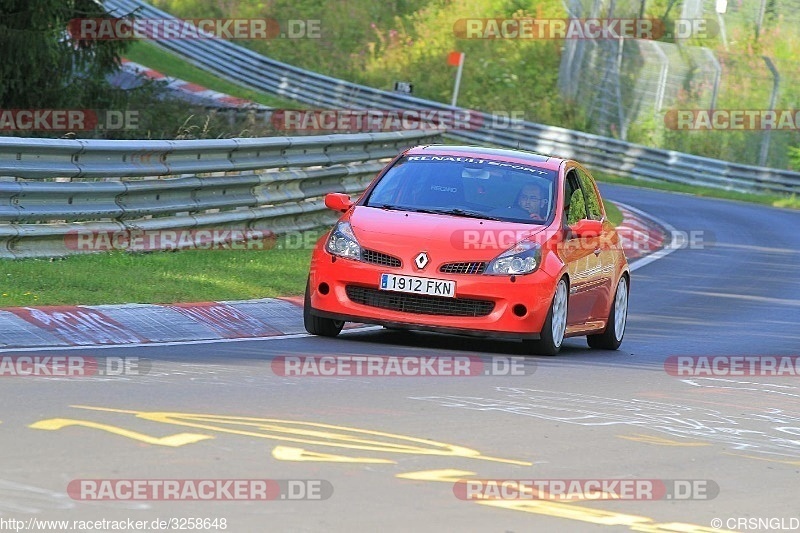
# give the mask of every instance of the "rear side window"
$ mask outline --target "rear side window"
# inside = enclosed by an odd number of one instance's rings
[[[579,169],[577,171],[579,177],[581,188],[583,192],[586,209],[588,218],[594,220],[601,220],[603,217],[603,210],[601,206],[601,201],[596,191],[592,178],[585,172]]]
[[[574,169],[567,172],[565,183],[565,192],[564,196],[565,204],[565,211],[567,219],[567,225],[572,225],[583,219],[587,218],[585,202],[584,197],[581,191],[580,182]]]

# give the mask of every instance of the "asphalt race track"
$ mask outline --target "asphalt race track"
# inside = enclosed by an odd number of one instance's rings
[[[797,488],[800,483],[800,376],[720,376],[678,377],[664,370],[669,356],[800,356],[800,213],[747,204],[606,185],[604,195],[647,212],[683,232],[695,232],[694,246],[678,250],[633,272],[628,331],[619,352],[589,351],[583,338],[568,339],[560,356],[525,358],[525,375],[452,377],[283,377],[272,370],[274,358],[289,355],[477,356],[488,366],[494,357],[523,356],[519,343],[382,330],[350,331],[333,340],[308,336],[176,346],[42,351],[37,354],[138,357],[153,363],[148,374],[140,376],[76,378],[2,378],[0,510],[1,519],[144,520],[183,518],[226,519],[226,531],[712,531],[715,523],[726,529],[745,530],[737,519],[773,519],[772,524],[800,527]],[[66,494],[71,481],[84,479],[251,479],[320,480],[334,492],[324,499],[253,501],[84,501]],[[504,480],[659,480],[655,486],[683,487],[656,501],[621,499],[565,500],[557,498],[467,501],[456,497],[454,480],[469,478]]]

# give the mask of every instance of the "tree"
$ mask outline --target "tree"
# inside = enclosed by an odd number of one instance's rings
[[[0,109],[55,108],[70,106],[92,106],[107,85],[104,77],[118,68],[121,54],[128,47],[129,41],[101,40],[79,40],[67,31],[69,20],[81,18],[104,18],[109,16],[102,4],[95,0],[0,0]]]

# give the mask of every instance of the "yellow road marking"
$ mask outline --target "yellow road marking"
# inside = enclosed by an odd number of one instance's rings
[[[644,533],[736,533],[735,530],[729,530],[700,526],[692,524],[676,522],[668,523],[639,524],[631,527],[631,530]]]
[[[469,477],[477,474],[474,472],[452,469],[440,469],[438,470],[434,470],[420,471],[398,474],[394,477],[406,479],[425,481],[444,482],[455,483]]]
[[[669,446],[686,447],[711,446],[711,443],[696,441],[679,441],[656,436],[641,434],[636,434],[632,435],[617,435],[617,437],[628,440],[650,444],[662,445]]]
[[[479,500],[475,503],[488,506],[532,513],[607,526],[627,526],[633,531],[648,533],[734,533],[727,530],[718,529],[687,523],[674,522],[666,523],[656,523],[654,519],[642,516],[588,508],[574,505],[536,500],[528,501]]]
[[[482,456],[477,450],[429,440],[382,432],[325,424],[286,420],[164,412],[147,412],[85,406],[72,406],[83,409],[129,414],[145,420],[240,435],[333,447],[393,453],[449,456],[488,460],[520,465],[533,466],[528,462]],[[706,533],[718,530],[685,523],[657,523],[651,518],[583,507],[570,502],[554,502],[543,500],[486,500],[473,500],[481,505],[605,525],[621,525],[640,532]],[[54,430],[76,425],[104,431],[152,444],[178,447],[214,437],[193,433],[183,433],[162,437],[154,437],[111,425],[81,420],[55,418],[37,422],[28,426],[35,429]],[[313,461],[395,463],[394,461],[373,458],[351,457],[307,451],[299,447],[277,446],[272,453],[276,459],[291,461]],[[453,483],[475,476],[475,472],[452,469],[442,469],[397,474],[396,478]],[[377,437],[394,440],[390,442],[375,439]]]
[[[272,450],[272,455],[275,459],[283,461],[296,461],[300,462],[305,461],[318,462],[367,463],[375,463],[396,464],[396,461],[386,459],[363,457],[354,457],[314,452],[301,448],[281,446],[277,446]]]
[[[213,436],[190,433],[182,433],[161,437],[154,437],[130,430],[111,425],[82,420],[69,419],[63,418],[54,418],[37,422],[29,425],[30,428],[46,430],[57,430],[71,426],[81,426],[104,431],[150,444],[173,447],[177,447],[198,442],[200,441],[214,438]]]
[[[664,532],[683,533],[707,533],[724,531],[693,524],[676,522],[668,523],[656,523],[654,519],[648,517],[584,507],[570,502],[554,502],[540,499],[522,500],[509,500],[478,499],[469,501],[482,505],[510,510],[539,514],[557,518],[574,520],[608,526],[628,526],[631,530],[648,533]],[[440,469],[396,474],[398,478],[415,480],[454,483],[468,479],[477,473],[468,471],[449,469]],[[521,493],[530,488],[519,486]]]
[[[75,405],[76,408],[117,413],[132,414],[141,419],[175,425],[190,427],[197,429],[297,443],[330,447],[391,453],[460,457],[528,466],[533,464],[529,462],[485,456],[473,449],[430,440],[377,431],[326,424],[291,420],[165,412],[148,412]]]
[[[575,520],[609,526],[630,526],[641,524],[653,523],[652,519],[647,517],[589,508],[563,503],[540,500],[475,500],[477,504],[493,507],[545,515],[556,518]]]
[[[503,480],[489,480],[481,478],[471,478],[477,473],[467,471],[447,469],[441,470],[433,470],[412,472],[403,474],[396,474],[398,478],[426,481],[446,482],[454,484],[472,479],[484,481],[501,481],[505,483],[509,483],[510,487],[522,495],[533,497],[533,488],[525,485],[517,483],[513,479]],[[569,503],[583,499],[590,499],[571,495],[569,500],[560,503]],[[618,496],[615,494],[605,499],[618,499]],[[546,501],[546,498],[537,498],[537,501]],[[492,500],[488,496],[486,500]],[[600,497],[591,499],[596,500]],[[541,494],[547,494],[545,491]],[[479,501],[476,497],[475,501]]]
[[[734,456],[760,460],[791,465],[794,466],[800,466],[800,461],[795,460],[783,459],[779,459],[768,457],[754,456],[746,454],[738,453],[727,452],[723,452],[724,454]]]

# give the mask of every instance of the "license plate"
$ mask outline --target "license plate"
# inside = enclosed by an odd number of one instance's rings
[[[456,285],[455,281],[399,275],[385,273],[381,275],[380,285],[380,289],[390,291],[429,295],[434,296],[455,297],[455,293]]]

